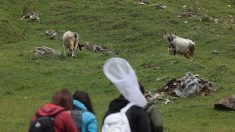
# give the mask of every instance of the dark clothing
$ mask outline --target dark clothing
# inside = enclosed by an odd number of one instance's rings
[[[144,108],[147,113],[149,116],[151,124],[152,132],[163,132],[163,122],[161,114],[159,110],[158,109],[157,105],[154,103],[149,103],[149,104],[144,107],[146,108]]]
[[[131,130],[131,132],[151,132],[150,120],[149,120],[148,116],[145,111],[140,107],[135,105],[131,107],[126,113],[130,126]],[[104,118],[110,114],[118,112],[129,103],[126,99],[122,98],[118,98],[116,99],[115,99],[110,103],[108,111],[106,113]]]
[[[31,119],[34,120],[36,119],[36,116],[50,116],[55,117],[54,124],[54,128],[55,132],[78,132],[78,131],[74,123],[73,122],[72,118],[69,112],[66,111],[65,112],[63,107],[52,104],[46,104],[41,108],[37,110],[36,115]]]

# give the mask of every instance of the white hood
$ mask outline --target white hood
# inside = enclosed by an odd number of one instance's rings
[[[121,58],[111,58],[106,61],[103,67],[103,71],[105,75],[110,81],[114,83],[114,84],[118,89],[121,94],[130,102],[141,107],[144,107],[147,103],[147,102],[144,96],[141,92],[139,86],[138,80],[134,71],[130,65],[127,61]]]

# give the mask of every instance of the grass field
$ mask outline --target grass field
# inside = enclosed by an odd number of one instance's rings
[[[164,130],[167,132],[235,132],[235,113],[228,111],[219,111],[213,109],[214,103],[225,96],[235,93],[235,0],[152,0],[152,3],[161,3],[167,6],[166,10],[157,9],[153,6],[136,4],[134,0],[69,0],[65,1],[61,0],[24,0],[20,1],[12,0],[1,0],[0,5],[0,123],[0,132],[22,132],[27,130],[30,119],[35,110],[50,100],[55,91],[65,87],[73,92],[78,89],[86,91],[91,95],[93,103],[99,123],[99,128],[104,113],[107,109],[109,102],[120,94],[104,75],[102,72],[102,67],[106,59],[116,56],[127,59],[135,70],[139,79],[148,90],[154,90],[165,84],[169,79],[181,76],[189,71],[195,74],[199,74],[207,80],[212,81],[217,88],[216,93],[210,96],[202,97],[195,97],[184,99],[179,99],[172,103],[167,105],[159,104],[160,110],[163,116],[164,124]],[[55,29],[61,32],[69,30],[78,32],[82,42],[91,42],[101,44],[113,50],[119,51],[119,55],[108,55],[86,51],[87,50],[78,51],[78,56],[75,60],[69,56],[63,59],[56,58],[31,60],[28,53],[37,46],[48,46],[62,51],[62,40],[53,40],[43,37],[42,33],[50,29]],[[170,56],[167,50],[166,42],[162,34],[166,32],[174,32],[179,36],[192,39],[196,44],[195,61],[191,62],[181,56]],[[19,20],[23,14],[23,10],[34,9],[39,12],[41,16],[41,22],[28,22]],[[201,21],[197,18],[184,17],[182,18],[177,17],[183,10],[182,5],[196,12],[200,16],[206,16]],[[157,78],[167,76],[165,80],[157,81]],[[209,18],[219,19],[218,24]],[[158,63],[159,69],[150,66]],[[217,50],[219,54],[212,54],[212,50]],[[195,26],[199,27],[197,30],[193,29]]]

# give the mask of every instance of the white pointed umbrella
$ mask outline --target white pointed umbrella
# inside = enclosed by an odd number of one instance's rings
[[[116,86],[119,91],[128,101],[137,105],[141,107],[144,107],[147,103],[147,102],[144,96],[141,92],[139,86],[138,80],[134,71],[130,65],[127,61],[121,58],[111,58],[106,61],[103,67],[103,71],[106,77]]]

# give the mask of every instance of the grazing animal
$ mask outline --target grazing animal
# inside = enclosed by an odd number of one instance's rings
[[[170,54],[170,55],[181,54],[179,55],[184,55],[187,59],[191,59],[193,62],[194,58],[195,44],[192,40],[188,39],[185,39],[177,36],[173,33],[167,33],[165,37],[167,38],[168,44],[168,50]]]
[[[72,57],[76,57],[77,51],[78,46],[81,51],[81,47],[82,47],[79,42],[79,37],[78,33],[69,31],[68,31],[64,33],[63,38],[63,42],[64,54],[66,57],[66,49],[69,49],[72,53]]]

